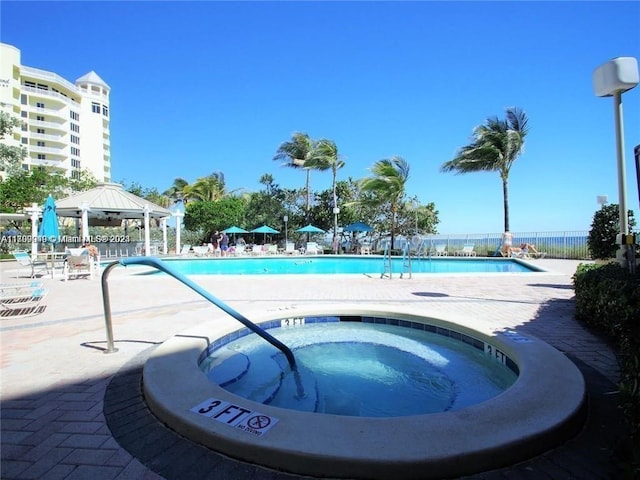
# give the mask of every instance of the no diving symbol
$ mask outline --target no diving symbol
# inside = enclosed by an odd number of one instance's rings
[[[256,430],[260,430],[265,428],[269,426],[271,422],[270,417],[263,415],[257,415],[247,420],[247,425],[251,428]]]

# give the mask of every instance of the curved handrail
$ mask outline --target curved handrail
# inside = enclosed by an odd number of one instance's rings
[[[281,342],[238,312],[205,290],[200,286],[179,272],[173,269],[159,259],[154,257],[141,257],[139,258],[124,258],[108,265],[105,269],[102,276],[102,281],[103,301],[105,313],[105,319],[107,331],[107,349],[104,353],[110,353],[118,351],[114,348],[113,341],[110,302],[107,280],[109,274],[112,269],[119,265],[125,266],[130,265],[145,265],[153,267],[170,275],[184,284],[236,319],[252,331],[283,352],[293,372],[297,374],[297,368],[295,359],[291,350]]]

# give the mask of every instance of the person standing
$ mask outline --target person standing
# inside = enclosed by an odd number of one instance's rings
[[[220,242],[221,256],[225,257],[229,246],[229,238],[226,232],[222,232],[222,234],[220,238]]]

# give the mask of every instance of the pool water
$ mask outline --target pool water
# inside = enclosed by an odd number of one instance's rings
[[[295,356],[300,378],[296,379],[281,352],[261,338],[253,334],[242,337],[215,350],[201,362],[201,368],[211,380],[233,393],[257,402],[295,410],[338,415],[373,417],[393,417],[453,411],[485,401],[498,395],[513,384],[517,377],[516,373],[480,349],[454,339],[426,331],[385,324],[353,322],[328,322],[269,329],[269,333],[291,348]]]
[[[381,275],[385,269],[382,257],[370,256],[336,256],[328,255],[316,257],[299,256],[291,257],[225,258],[171,259],[164,260],[181,273],[186,275],[219,274],[241,275],[246,274],[256,275],[265,274],[364,274]],[[512,259],[500,258],[433,258],[429,259],[411,259],[411,273],[512,273],[535,272],[540,270]],[[402,257],[392,258],[392,273],[400,275],[404,270]]]

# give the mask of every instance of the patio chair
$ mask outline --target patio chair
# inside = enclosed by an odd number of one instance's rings
[[[191,245],[190,244],[187,244],[183,245],[180,252],[179,251],[179,255],[187,255],[189,254],[191,249]]]
[[[76,278],[81,277],[88,277],[89,279],[93,279],[94,273],[94,261],[88,254],[76,255],[70,255],[66,258],[63,269],[63,278],[65,282],[72,276]]]
[[[284,253],[288,255],[298,255],[299,251],[295,248],[295,243],[293,242],[288,242],[285,244],[285,248]]]
[[[202,246],[193,246],[192,248],[195,255],[200,257],[207,256],[209,253],[209,246],[205,245],[200,245]]]
[[[319,254],[319,248],[317,243],[315,242],[307,242],[306,246],[305,251],[306,254],[315,255]]]
[[[436,244],[435,246],[435,250],[434,255],[437,256],[448,256],[448,253],[446,249],[446,245],[444,244]]]
[[[478,255],[475,253],[474,248],[474,244],[470,243],[472,244],[464,244],[463,249],[461,250],[456,250],[453,255],[460,256],[465,256],[469,257]]]
[[[36,274],[40,272],[43,274],[48,274],[48,266],[46,260],[33,260],[28,252],[24,251],[14,251],[13,255],[15,259],[21,266],[25,267],[29,272],[29,278],[35,278]],[[16,274],[16,279],[19,274],[19,269]]]
[[[46,307],[39,304],[48,292],[44,287],[42,282],[38,281],[28,283],[0,284],[0,317],[5,318],[15,318],[34,315],[43,312]]]

